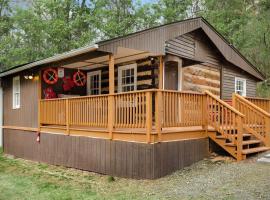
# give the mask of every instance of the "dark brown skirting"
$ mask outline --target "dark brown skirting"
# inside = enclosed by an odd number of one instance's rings
[[[154,179],[164,176],[204,158],[208,155],[208,139],[199,139],[168,142],[153,144],[147,144],[108,140],[77,136],[71,136],[42,133],[40,143],[35,142],[37,135],[32,132],[16,130],[12,130],[4,129],[4,152],[17,157],[35,161],[75,168],[115,176],[140,179]]]

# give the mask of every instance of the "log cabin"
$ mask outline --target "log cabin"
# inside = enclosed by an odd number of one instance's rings
[[[25,159],[74,168],[115,176],[139,179],[155,179],[166,175],[209,156],[211,144],[215,144],[238,161],[245,159],[250,155],[268,150],[270,146],[270,100],[256,97],[256,84],[264,80],[264,76],[250,62],[204,19],[200,17],[163,25],[105,41],[40,60],[14,67],[0,73],[3,95],[3,141],[4,153]]]

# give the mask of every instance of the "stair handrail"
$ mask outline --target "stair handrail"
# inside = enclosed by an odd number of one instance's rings
[[[240,99],[246,103],[250,106],[257,110],[266,116],[270,117],[270,113],[267,112],[261,108],[251,102],[242,96],[236,93],[233,93],[233,99],[232,103],[234,104],[234,97],[236,97]]]
[[[243,109],[243,106],[253,109],[253,113],[252,116],[248,116],[250,115],[244,109],[242,112],[246,112],[245,114],[244,121],[244,127],[252,134],[263,142],[266,146],[270,147],[270,114],[261,108],[251,102],[245,98],[238,94],[234,93],[233,96],[233,100],[232,98],[233,107],[237,109]],[[262,117],[263,118],[256,119],[254,123],[257,122],[258,124],[258,119],[262,123],[261,126],[263,126],[263,129],[257,128],[252,128],[252,126],[250,125],[256,126],[257,124],[249,124],[252,120],[254,117],[254,116],[256,113]],[[237,102],[241,102],[242,103],[242,107],[238,108],[237,106]],[[258,132],[261,131],[262,131],[262,133]]]
[[[215,130],[221,134],[221,135],[227,139],[228,139],[237,146],[236,155],[237,160],[239,161],[243,159],[242,149],[243,147],[243,122],[244,114],[243,114],[236,109],[217,97],[209,91],[205,91],[204,94],[206,95],[206,99],[205,103],[207,114],[206,112],[207,124],[208,126],[208,124],[215,128]]]
[[[206,90],[205,92],[204,90],[204,93],[210,96],[226,107],[232,111],[236,114],[240,116],[240,117],[244,117],[244,114],[243,114],[236,109],[232,106],[231,106],[227,103],[220,99],[210,92]]]

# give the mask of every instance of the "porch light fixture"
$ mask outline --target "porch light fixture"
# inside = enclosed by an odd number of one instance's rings
[[[32,73],[28,75],[24,75],[24,78],[27,79],[31,80],[35,77],[34,76]]]

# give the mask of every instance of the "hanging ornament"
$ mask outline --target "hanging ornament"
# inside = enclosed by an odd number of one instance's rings
[[[82,72],[78,70],[78,71],[74,73],[73,78],[73,82],[74,82],[76,86],[84,86],[86,83],[86,75]]]
[[[52,68],[50,68],[46,69],[43,73],[43,79],[46,83],[51,85],[57,83],[58,79],[58,75],[56,70]]]

